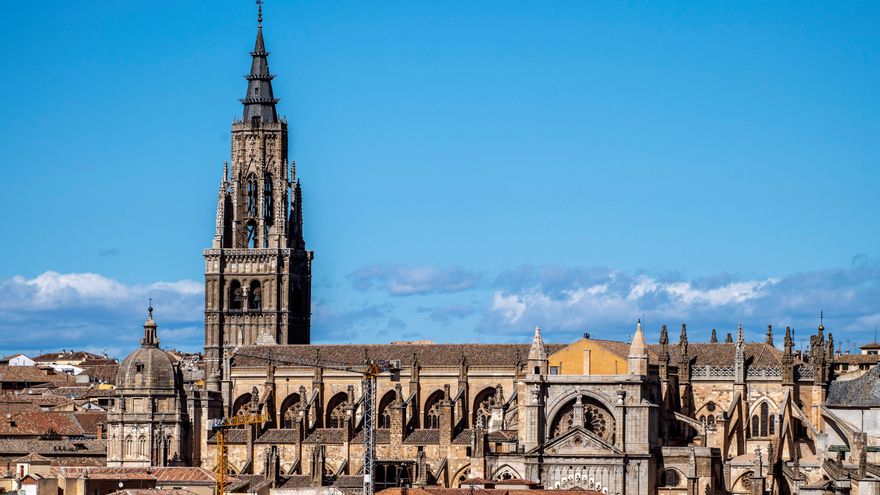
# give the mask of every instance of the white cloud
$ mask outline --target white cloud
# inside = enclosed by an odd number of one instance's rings
[[[355,289],[365,291],[377,286],[385,290],[391,296],[404,296],[430,294],[451,293],[473,289],[479,284],[482,278],[478,273],[459,267],[406,266],[385,264],[380,264],[362,267],[356,270],[349,275]]]
[[[62,273],[48,271],[32,278],[18,276],[0,281],[0,333],[3,337],[0,352],[73,348],[85,348],[130,349],[136,346],[142,332],[141,324],[145,320],[148,298],[153,298],[154,313],[164,345],[196,350],[202,346],[203,330],[193,331],[201,327],[203,316],[203,288],[201,283],[190,280],[144,284],[128,284],[94,273]]]

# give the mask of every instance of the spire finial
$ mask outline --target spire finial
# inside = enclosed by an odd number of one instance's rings
[[[148,319],[152,320],[153,319],[152,316],[153,309],[152,304],[152,298],[148,298],[149,303],[148,308]]]
[[[820,324],[819,329],[825,330],[824,329],[824,312],[821,308],[820,311]]]
[[[258,16],[257,21],[258,19],[258,28],[262,28],[262,5],[264,0],[256,0],[256,4],[258,5]]]

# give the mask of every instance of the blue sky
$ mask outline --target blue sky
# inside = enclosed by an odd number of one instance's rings
[[[711,327],[726,333],[742,320],[751,338],[758,338],[767,323],[794,326],[800,339],[815,328],[820,307],[839,341],[870,341],[880,320],[880,62],[880,8],[877,3],[716,2],[293,2],[270,0],[265,7],[265,32],[280,110],[291,123],[291,152],[304,186],[307,243],[316,251],[313,334],[318,342],[371,342],[423,338],[441,341],[525,341],[538,323],[552,341],[567,342],[587,331],[597,337],[624,339],[641,316],[654,340],[661,324],[688,323],[694,341],[706,338]],[[147,296],[154,296],[163,344],[193,350],[201,346],[202,251],[211,241],[217,184],[229,152],[230,120],[239,113],[255,30],[255,4],[244,2],[68,2],[12,3],[4,6],[2,93],[8,96],[0,112],[5,240],[0,246],[0,352],[79,347],[121,353],[137,344]]]

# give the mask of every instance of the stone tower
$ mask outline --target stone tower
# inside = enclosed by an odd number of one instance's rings
[[[215,233],[211,248],[205,251],[205,354],[209,389],[218,390],[222,374],[221,360],[224,348],[233,345],[270,344],[310,344],[311,263],[314,253],[305,249],[302,228],[302,191],[295,175],[295,162],[288,163],[288,125],[285,118],[279,119],[276,109],[278,99],[274,97],[262,30],[262,13],[260,9],[256,41],[250,71],[247,75],[247,93],[241,101],[244,107],[242,119],[232,122],[231,160],[224,168],[218,196]]]

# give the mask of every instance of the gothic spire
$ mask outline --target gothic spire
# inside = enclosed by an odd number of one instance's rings
[[[258,15],[258,27],[254,51],[251,52],[252,62],[250,73],[244,77],[248,80],[247,94],[241,101],[244,106],[243,116],[244,122],[252,122],[258,118],[262,122],[277,122],[277,115],[275,106],[279,99],[275,98],[272,89],[271,81],[274,77],[269,71],[267,58],[269,54],[266,50],[262,30],[262,4],[258,2],[259,6]]]
[[[771,346],[775,346],[774,345],[773,333],[772,324],[768,324],[767,326],[766,343],[767,344]]]
[[[785,355],[792,355],[793,341],[790,327],[786,327],[786,330],[784,340],[784,349]]]
[[[710,343],[718,343],[716,329],[713,328],[711,332]]]

